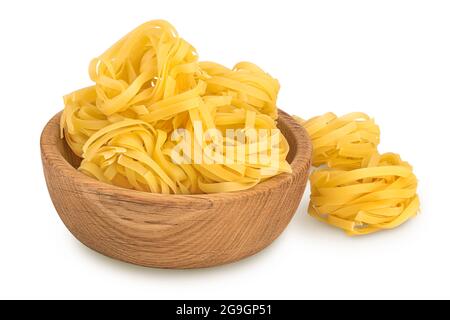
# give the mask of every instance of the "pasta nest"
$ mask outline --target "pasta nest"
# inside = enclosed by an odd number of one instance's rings
[[[311,191],[311,196],[308,210],[309,214],[324,222],[344,230],[350,235],[362,235],[382,230],[395,228],[417,214],[420,205],[417,193],[417,179],[408,163],[402,160],[398,154],[388,153],[380,155],[377,148],[380,140],[380,131],[373,119],[363,113],[351,113],[340,118],[330,112],[321,116],[315,117],[307,121],[297,117],[297,121],[305,127],[311,138],[313,145],[313,165],[319,168],[312,172],[310,177]]]
[[[286,159],[289,149],[288,141],[276,130],[277,108],[276,103],[279,90],[279,82],[251,62],[240,62],[232,70],[214,62],[199,62],[195,48],[179,36],[174,27],[164,20],[149,21],[135,29],[90,63],[89,74],[95,85],[70,93],[64,97],[65,107],[61,119],[61,134],[75,154],[83,159],[79,169],[84,173],[101,181],[130,189],[157,193],[186,194],[226,192],[244,190],[281,173],[288,173],[292,171]],[[213,150],[226,161],[202,161],[177,163],[171,157],[178,144],[172,138],[182,129],[194,138],[188,150]],[[269,132],[266,136],[277,137],[277,141],[256,149],[251,147],[259,144],[259,140],[245,135],[253,130]],[[205,137],[212,129],[217,135],[209,139],[198,139],[198,132]],[[236,136],[229,137],[226,131],[233,129]],[[235,157],[239,150],[244,150],[240,157]],[[237,139],[240,133],[244,134],[244,139]]]

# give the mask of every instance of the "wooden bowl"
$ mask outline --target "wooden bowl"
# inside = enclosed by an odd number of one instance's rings
[[[60,114],[55,115],[44,128],[41,138],[41,154],[47,186],[55,208],[65,225],[77,239],[90,248],[110,257],[142,266],[180,269],[209,267],[232,262],[254,254],[271,244],[287,226],[297,209],[306,185],[310,166],[312,147],[307,133],[295,120],[281,110],[278,126],[289,142],[291,149],[288,159],[292,166],[293,173],[279,175],[244,192],[201,195],[166,195],[141,192],[121,188],[100,182],[87,176],[75,169],[80,164],[80,159],[74,155],[63,139],[59,139],[59,122]]]

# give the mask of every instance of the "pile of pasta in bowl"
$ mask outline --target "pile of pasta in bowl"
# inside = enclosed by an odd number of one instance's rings
[[[74,153],[82,159],[79,170],[94,178],[107,183],[134,190],[168,194],[188,194],[230,192],[248,189],[278,174],[292,172],[286,158],[290,147],[276,126],[279,83],[256,65],[246,62],[238,63],[232,70],[214,62],[200,62],[195,48],[179,36],[173,26],[165,21],[158,20],[145,23],[129,33],[101,55],[90,62],[89,73],[93,85],[64,96],[65,107],[61,119],[61,133]]]

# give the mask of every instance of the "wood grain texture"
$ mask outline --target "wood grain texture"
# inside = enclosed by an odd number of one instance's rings
[[[209,267],[232,262],[254,254],[271,244],[287,226],[299,205],[308,178],[311,159],[312,146],[307,132],[287,114],[281,111],[278,126],[289,142],[291,149],[288,158],[293,170],[293,174],[282,174],[262,183],[251,189],[243,192],[202,195],[166,195],[141,192],[121,188],[102,183],[83,174],[75,169],[81,161],[71,151],[63,139],[59,139],[59,122],[60,114],[55,115],[44,128],[41,138],[41,153],[45,177],[50,195],[57,212],[66,226],[76,238],[90,248],[110,257],[131,263],[150,267],[183,269]]]

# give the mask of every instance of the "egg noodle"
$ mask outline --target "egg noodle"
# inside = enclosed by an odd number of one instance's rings
[[[83,159],[78,170],[103,182],[135,190],[168,194],[187,194],[229,192],[248,189],[278,174],[292,172],[286,158],[290,147],[276,125],[279,82],[250,62],[239,62],[232,70],[213,62],[200,62],[193,46],[178,36],[176,30],[166,21],[158,20],[145,23],[128,34],[89,64],[89,76],[95,84],[64,96],[65,107],[61,119],[61,134],[75,154]],[[331,112],[306,121],[295,117],[307,130],[313,142],[313,165],[320,168],[311,174],[311,200],[308,211],[314,217],[345,230],[349,235],[359,235],[396,227],[415,215],[420,207],[416,192],[417,182],[410,165],[395,154],[378,154],[380,131],[375,122],[363,113],[352,113],[339,118]]]
[[[359,235],[371,233],[381,230],[395,228],[417,214],[419,208],[419,200],[416,193],[417,185],[417,180],[412,171],[412,167],[406,162],[402,161],[399,155],[390,153],[380,155],[377,150],[380,134],[378,126],[366,115],[362,113],[352,113],[339,118],[331,112],[305,121],[297,117],[297,121],[305,127],[313,141],[313,166],[322,166],[310,175],[311,189],[311,199],[308,210],[309,214],[329,224],[345,230],[349,235]]]
[[[278,82],[254,64],[246,62],[239,63],[232,69],[210,62],[199,62],[196,51],[189,43],[179,37],[173,26],[164,21],[151,21],[140,26],[125,36],[100,56],[91,61],[88,72],[95,85],[74,92],[64,97],[65,107],[61,119],[61,133],[75,154],[83,159],[79,168],[82,172],[101,181],[130,189],[167,194],[186,194],[228,192],[248,189],[271,177],[292,170],[286,160],[289,149],[288,143],[276,127]],[[183,161],[172,161],[176,150]]]

